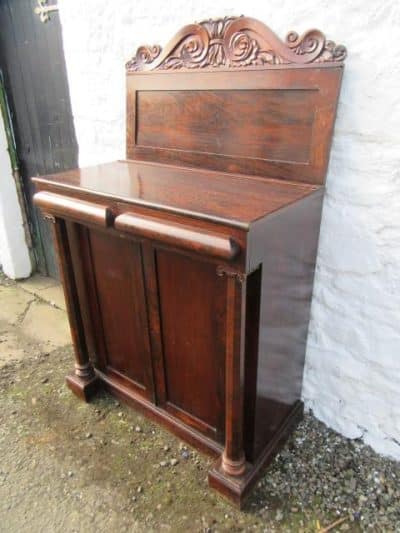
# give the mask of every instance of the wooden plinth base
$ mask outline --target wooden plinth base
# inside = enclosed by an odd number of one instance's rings
[[[66,378],[67,385],[78,397],[88,402],[101,386],[123,401],[137,408],[146,415],[165,426],[179,437],[186,441],[190,444],[213,456],[220,455],[210,472],[208,476],[209,486],[216,490],[238,508],[242,508],[252,487],[262,473],[263,469],[270,463],[283,444],[294,427],[301,420],[303,413],[303,403],[299,401],[295,403],[290,413],[282,423],[273,437],[258,458],[253,464],[246,462],[244,472],[239,476],[229,476],[222,467],[222,454],[223,448],[219,443],[215,442],[176,419],[160,408],[101,372],[96,369],[96,376],[91,379],[81,378],[73,374]]]
[[[303,413],[303,403],[299,401],[294,404],[290,413],[282,423],[271,440],[257,459],[253,464],[247,463],[243,474],[239,476],[230,476],[222,469],[222,457],[218,460],[210,471],[208,476],[209,486],[215,489],[237,507],[242,508],[249,493],[254,484],[262,473],[264,468],[271,462],[276,454],[277,454],[296,424],[302,419]]]
[[[106,374],[96,369],[96,372],[102,383],[103,388],[109,391],[114,396],[143,413],[147,417],[164,426],[178,437],[205,453],[214,457],[220,456],[223,451],[223,445],[207,437],[184,423],[150,401],[144,398],[140,395],[129,389]]]
[[[66,377],[66,382],[67,386],[71,389],[74,394],[87,403],[95,395],[99,388],[101,384],[100,380],[96,375],[91,378],[86,378],[80,377],[75,374],[71,374]]]

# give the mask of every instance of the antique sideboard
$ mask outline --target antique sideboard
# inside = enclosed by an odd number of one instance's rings
[[[283,43],[265,24],[253,19],[241,17],[207,21],[183,27],[162,51],[158,46],[140,47],[135,57],[127,63],[127,159],[33,179],[36,187],[35,203],[53,224],[76,360],[74,373],[67,377],[67,384],[77,396],[87,401],[101,386],[164,425],[187,442],[218,457],[209,474],[209,484],[240,506],[263,467],[268,464],[302,414],[301,387],[324,187],[346,49],[326,39],[319,30],[311,30],[300,37],[292,31]]]

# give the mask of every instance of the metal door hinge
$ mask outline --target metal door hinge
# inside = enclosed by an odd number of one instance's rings
[[[58,11],[59,9],[58,5],[47,5],[47,0],[38,0],[38,5],[34,10],[35,14],[39,15],[39,17],[42,23],[47,23],[50,19],[50,13]]]

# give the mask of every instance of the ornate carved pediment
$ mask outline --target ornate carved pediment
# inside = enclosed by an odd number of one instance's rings
[[[301,64],[328,62],[342,62],[346,56],[346,48],[326,39],[323,33],[315,29],[310,30],[300,36],[295,32],[290,32],[284,42],[262,22],[251,18],[243,17],[226,17],[222,19],[208,20],[183,27],[166,46],[163,51],[160,46],[142,46],[138,48],[136,56],[126,63],[127,72],[138,71],[177,69],[192,69],[222,67],[232,68],[259,65]]]

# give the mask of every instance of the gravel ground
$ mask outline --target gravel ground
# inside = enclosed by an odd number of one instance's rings
[[[308,414],[288,443],[262,478],[243,512],[238,512],[208,488],[206,478],[211,461],[154,424],[119,403],[105,393],[100,393],[90,405],[79,402],[64,385],[64,376],[72,366],[72,348],[58,349],[45,353],[20,333],[20,343],[29,354],[24,360],[4,366],[0,373],[0,531],[9,532],[134,532],[171,531],[175,532],[272,531],[305,532],[330,531],[400,531],[400,464],[381,457],[359,441],[350,441],[338,435]]]

